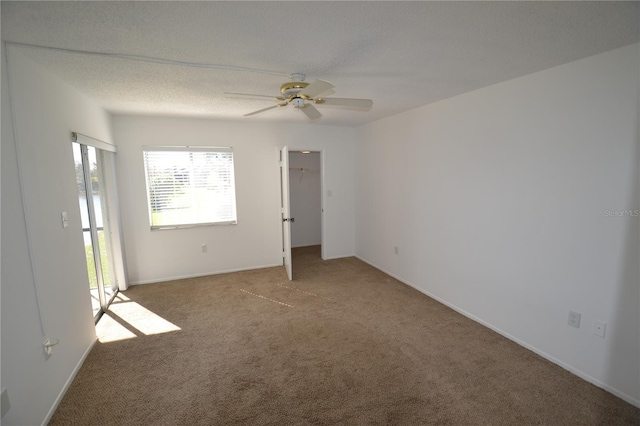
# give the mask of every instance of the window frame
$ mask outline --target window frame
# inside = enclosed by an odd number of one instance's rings
[[[145,187],[147,202],[148,218],[151,231],[161,230],[180,229],[213,226],[218,226],[237,225],[237,200],[235,170],[235,157],[233,147],[195,146],[184,145],[184,146],[142,146],[143,165],[145,180]],[[151,204],[150,177],[147,166],[148,164],[146,153],[151,151],[162,152],[204,153],[231,153],[231,160],[230,175],[232,180],[231,187],[233,191],[232,200],[235,219],[230,221],[202,222],[183,224],[159,225],[153,225],[153,212]]]

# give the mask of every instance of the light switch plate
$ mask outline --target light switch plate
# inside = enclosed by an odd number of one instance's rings
[[[580,327],[581,314],[578,312],[573,311],[569,311],[568,324],[569,325],[578,328]]]
[[[62,224],[63,228],[65,228],[69,226],[68,221],[67,212],[62,212],[61,214]]]

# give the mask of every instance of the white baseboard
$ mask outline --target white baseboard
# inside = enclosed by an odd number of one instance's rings
[[[161,277],[148,280],[143,280],[130,282],[129,285],[138,285],[156,283],[178,280],[184,279],[193,278],[237,272],[260,269],[283,266],[281,263],[279,264],[272,264],[257,266],[224,270],[215,271],[195,274],[167,277]]]
[[[260,269],[283,266],[283,264],[267,264],[269,265],[264,265],[241,268],[231,269],[216,271],[194,274],[166,277],[161,277],[148,280],[131,281],[128,285],[140,285],[172,281],[177,280],[202,277],[229,273],[246,271]],[[330,260],[350,257],[354,257],[354,254],[347,254],[343,255],[340,255],[328,257],[322,260]]]
[[[402,278],[357,255],[354,256],[362,261],[420,292],[450,308],[470,319],[488,328],[544,358],[592,384],[607,391],[634,406],[640,408],[640,400],[631,396],[608,385],[582,371],[563,362],[530,344],[517,338],[495,326],[454,305]]]
[[[47,414],[41,426],[46,426],[57,409],[64,396],[75,378],[80,369],[84,363],[87,357],[96,343],[97,341],[97,337],[89,346],[85,351],[73,370],[59,394],[54,403]]]
[[[305,244],[293,246],[292,244],[292,248],[300,248],[316,246],[320,246],[322,244],[320,243],[313,243],[309,244]]]
[[[343,255],[338,255],[324,258],[323,260],[330,260],[346,258],[351,257],[355,257],[355,255],[353,254],[347,254]]]

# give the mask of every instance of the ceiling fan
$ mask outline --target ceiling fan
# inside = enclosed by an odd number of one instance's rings
[[[341,98],[326,98],[321,95],[331,95],[335,86],[328,82],[321,80],[317,80],[310,83],[305,82],[306,75],[298,72],[290,75],[292,81],[283,84],[280,89],[280,96],[275,96],[225,92],[226,95],[275,99],[280,102],[276,104],[244,115],[246,117],[256,115],[274,109],[291,105],[305,114],[308,119],[315,120],[323,116],[314,105],[338,107],[359,111],[369,111],[373,105],[373,101],[369,99]]]

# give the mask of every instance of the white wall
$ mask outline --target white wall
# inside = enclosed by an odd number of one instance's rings
[[[326,174],[324,201],[327,257],[357,255],[637,404],[640,395],[640,337],[638,217],[606,217],[608,211],[638,209],[638,45],[606,53],[453,98],[355,129],[302,124],[289,125],[172,118],[116,117],[113,136],[109,115],[91,101],[11,49],[8,68],[2,57],[2,348],[1,387],[8,389],[11,407],[2,424],[40,424],[46,419],[65,385],[95,338],[88,292],[69,132],[75,130],[119,145],[118,168],[130,277],[131,281],[144,282],[280,263],[279,180],[275,152],[282,146],[324,150]],[[178,144],[230,145],[235,147],[239,222],[237,226],[150,232],[148,228],[141,146]],[[39,290],[45,333],[61,340],[52,357],[45,361],[35,291]],[[594,318],[609,323],[604,341],[590,334]],[[566,326],[568,309],[583,312],[581,329]],[[60,228],[60,211],[69,213],[70,228]],[[11,74],[12,105],[9,99],[7,71]],[[209,244],[208,254],[200,254],[201,243]],[[22,191],[18,181],[18,164],[23,178]],[[15,113],[15,130],[12,125],[11,106]],[[354,217],[358,219],[354,246]]]
[[[291,225],[291,231],[292,247],[301,247],[321,244],[321,217],[322,213],[321,196],[321,152],[312,152],[305,154],[298,152],[289,152],[289,168],[305,169],[309,172],[290,171],[290,198],[291,215],[295,220]]]
[[[445,100],[366,125],[360,129],[356,177],[356,255],[493,328],[638,405],[640,399],[639,346],[639,217],[608,217],[606,211],[639,210],[638,125],[639,47],[633,45]],[[569,309],[583,313],[579,330],[567,325]],[[593,320],[607,322],[606,339],[592,335]]]
[[[108,114],[90,100],[42,70],[10,46],[8,68],[2,55],[2,250],[2,334],[2,389],[7,387],[11,408],[2,420],[3,424],[41,424],[46,419],[69,378],[95,340],[95,333],[87,277],[70,135],[72,130],[111,142],[110,118]],[[41,312],[46,334],[60,340],[49,360],[45,358],[35,288],[39,291]],[[70,227],[62,229],[60,213],[67,211]],[[18,178],[18,165],[22,179],[22,192]],[[15,129],[12,125],[11,107],[14,113]],[[28,236],[32,242],[29,251]]]
[[[324,150],[327,189],[332,190],[332,197],[325,198],[326,251],[327,257],[341,257],[354,255],[354,170],[354,129],[307,124],[293,125],[254,123],[250,121],[217,121],[204,119],[116,116],[114,120],[115,137],[118,142],[118,174],[129,277],[132,284],[158,281],[181,277],[211,274],[234,270],[282,264],[282,245],[280,211],[280,179],[278,161],[278,147],[286,146]],[[238,225],[202,227],[187,229],[150,231],[142,154],[143,145],[177,145],[233,146],[234,150]],[[208,244],[208,253],[201,253],[201,244]]]

